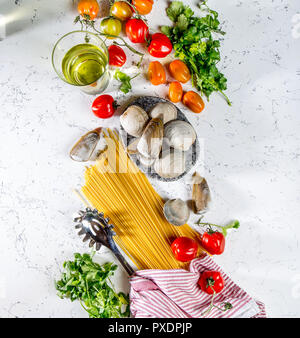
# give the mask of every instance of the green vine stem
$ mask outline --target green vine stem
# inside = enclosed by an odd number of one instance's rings
[[[114,40],[113,44],[120,46],[126,47],[127,48],[132,52],[140,57],[140,59],[138,63],[137,62],[137,66],[139,69],[141,65],[144,57],[143,53],[138,51],[127,43],[122,37],[114,35],[104,33],[95,28],[94,21],[90,20],[89,16],[85,14],[84,19],[81,19],[79,15],[75,18],[74,23],[80,22],[82,31],[85,25],[86,30],[89,26],[90,27],[99,35],[108,38],[120,39],[123,43],[119,43],[115,41]]]
[[[213,308],[217,308],[219,310],[223,312],[225,312],[233,308],[233,306],[232,304],[228,302],[224,302],[222,303],[224,307],[224,308],[219,307],[214,304],[214,300],[217,294],[214,289],[213,287],[214,285],[214,281],[212,278],[208,278],[207,281],[207,287],[209,286],[213,291],[213,295],[209,306],[207,310],[202,313],[201,312],[201,316],[204,316],[210,312]]]
[[[241,226],[240,225],[239,221],[235,220],[231,222],[224,226],[222,226],[215,224],[207,222],[202,222],[203,217],[201,217],[195,224],[199,225],[200,226],[208,226],[211,230],[211,227],[216,227],[220,229],[225,237],[227,236],[227,230],[230,229],[237,229]]]

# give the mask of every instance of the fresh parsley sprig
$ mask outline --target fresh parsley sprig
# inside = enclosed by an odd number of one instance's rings
[[[124,73],[119,70],[116,70],[115,75],[114,73],[114,78],[120,82],[121,82],[121,84],[119,88],[122,92],[126,94],[132,89],[131,80],[138,76],[139,74],[139,73],[132,77]]]
[[[74,253],[74,261],[67,261],[63,264],[64,270],[60,280],[55,283],[59,298],[68,298],[72,301],[79,300],[82,306],[89,314],[90,318],[114,318],[127,317],[130,315],[129,304],[129,300],[128,296],[121,292],[117,293],[114,289],[112,284],[110,278],[114,273],[118,266],[112,263],[107,263],[100,265],[92,260],[94,255]]]
[[[220,60],[220,54],[219,50],[220,44],[220,40],[213,37],[218,34],[222,35],[226,34],[219,27],[220,23],[218,19],[218,13],[207,6],[206,1],[200,3],[199,7],[207,13],[204,17],[197,17],[189,6],[185,6],[182,1],[172,1],[166,11],[168,16],[173,23],[173,26],[162,26],[161,31],[169,37],[173,44],[176,56],[188,65],[192,75],[192,82],[195,87],[209,99],[210,95],[214,92],[220,92],[223,96],[229,105],[231,105],[230,100],[224,92],[227,88],[227,80],[217,67],[217,64]]]

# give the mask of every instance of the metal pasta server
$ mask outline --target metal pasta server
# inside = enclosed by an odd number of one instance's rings
[[[127,272],[129,276],[133,275],[134,271],[124,258],[114,242],[113,237],[116,233],[112,229],[115,227],[111,224],[109,224],[109,218],[104,218],[104,213],[99,213],[96,209],[92,210],[88,208],[84,211],[79,211],[79,217],[76,217],[73,221],[77,223],[75,228],[80,229],[78,235],[86,235],[83,239],[84,242],[90,240],[89,245],[91,248],[94,244],[98,251],[101,247],[103,245],[112,251],[121,264]]]

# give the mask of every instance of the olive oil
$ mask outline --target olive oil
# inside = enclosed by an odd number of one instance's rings
[[[71,48],[65,55],[62,61],[62,70],[65,77],[68,82],[74,85],[83,86],[89,85],[94,83],[102,76],[106,69],[108,62],[107,56],[97,46],[87,43],[79,44]]]

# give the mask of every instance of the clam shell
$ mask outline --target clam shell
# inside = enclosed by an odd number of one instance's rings
[[[144,131],[138,143],[137,148],[138,152],[143,156],[147,158],[152,158],[157,159],[161,151],[163,139],[163,124],[161,119],[157,118],[158,119],[153,119],[149,122]]]
[[[196,172],[195,172],[193,176],[193,190],[192,194],[193,208],[195,213],[198,214],[204,213],[207,211],[211,198],[210,190],[206,180],[200,175]]]
[[[176,120],[177,118],[177,108],[172,104],[168,102],[161,102],[157,104],[156,104],[150,113],[151,118],[158,118],[162,119],[164,124],[172,120]]]
[[[102,128],[97,128],[97,129],[90,131],[81,137],[75,144],[72,148],[69,154],[71,159],[78,162],[84,162],[89,161],[100,139],[100,135]]]
[[[190,215],[190,211],[186,203],[180,199],[171,199],[173,200],[169,200],[165,203],[163,211],[165,216],[169,223],[170,223],[176,226],[180,226],[187,223]]]
[[[192,125],[187,122],[179,120],[169,121],[165,126],[164,133],[165,138],[167,139],[170,146],[176,149],[183,150],[181,151],[186,151],[192,146],[196,139],[196,133]]]
[[[185,153],[176,149],[167,149],[169,150],[164,150],[159,158],[155,161],[154,165],[154,169],[155,171],[160,177],[165,178],[175,178],[181,175],[185,171],[186,167]]]
[[[131,105],[133,106],[128,107],[124,113],[120,116],[120,122],[125,131],[130,135],[137,137],[141,136],[148,120],[148,114],[140,107],[136,105]]]

